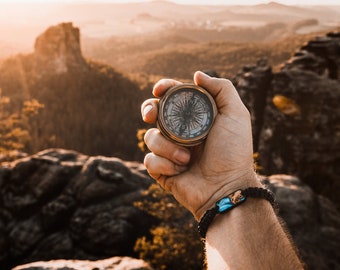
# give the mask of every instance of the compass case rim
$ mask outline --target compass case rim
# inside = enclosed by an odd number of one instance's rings
[[[209,92],[203,88],[194,84],[186,83],[179,85],[175,86],[169,89],[165,94],[159,101],[159,111],[157,123],[157,126],[165,137],[179,145],[184,146],[194,146],[199,144],[203,142],[206,138],[214,122],[215,117],[217,113],[217,109],[216,104],[213,98]],[[178,136],[171,131],[167,126],[165,122],[163,110],[166,103],[169,97],[176,92],[185,89],[192,89],[201,93],[208,98],[212,108],[213,118],[209,126],[205,132],[195,137],[186,139]]]

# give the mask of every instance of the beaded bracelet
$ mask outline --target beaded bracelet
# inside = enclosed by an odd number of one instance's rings
[[[216,206],[208,210],[207,210],[199,222],[198,227],[198,231],[200,235],[204,240],[209,226],[213,220],[216,215],[219,214],[225,213],[229,211],[239,205],[243,203],[249,197],[257,198],[261,198],[265,199],[269,201],[274,208],[275,204],[275,199],[273,193],[267,189],[263,188],[256,187],[252,187],[242,190],[237,190],[234,192],[216,202]]]

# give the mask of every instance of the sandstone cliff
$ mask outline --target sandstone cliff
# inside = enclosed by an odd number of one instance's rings
[[[82,56],[80,42],[80,32],[78,28],[73,27],[73,23],[62,23],[55,26],[49,27],[46,31],[36,38],[34,48],[35,68],[38,69],[41,76],[47,73],[64,73],[68,72],[70,68],[85,69],[87,65],[85,60]]]
[[[254,132],[254,148],[259,154],[259,164],[262,168],[261,172],[267,175],[275,173],[286,173],[297,175],[303,181],[311,185],[317,194],[323,194],[333,200],[340,208],[340,202],[338,194],[340,187],[340,112],[339,108],[340,96],[340,32],[330,33],[326,36],[317,37],[306,44],[290,59],[283,65],[280,71],[276,72],[262,60],[255,65],[245,67],[235,78],[236,86],[242,98],[251,112]]]

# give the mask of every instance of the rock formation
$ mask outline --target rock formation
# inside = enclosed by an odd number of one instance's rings
[[[340,265],[340,256],[337,252],[340,246],[340,214],[332,203],[324,197],[314,193],[311,188],[302,182],[296,176],[282,175],[273,175],[263,180],[263,181],[274,193],[279,206],[279,215],[284,220],[302,259],[306,266],[306,269],[314,270],[327,269],[337,269]]]
[[[111,270],[152,270],[152,268],[144,261],[127,257],[114,257],[112,258],[97,261],[75,260],[55,260],[47,262],[39,262],[31,263],[15,267],[13,270],[65,270],[88,270],[92,269]]]
[[[100,259],[104,257],[121,256],[132,256],[134,243],[138,236],[146,234],[154,220],[141,211],[134,207],[133,203],[142,198],[141,192],[147,188],[150,183],[150,179],[139,171],[137,166],[132,163],[125,163],[116,158],[90,157],[71,151],[51,149],[23,159],[18,160],[0,168],[0,260],[1,269],[15,265],[37,260],[45,260],[61,258],[66,259]]]
[[[1,269],[8,269],[16,265],[43,260],[69,259],[86,260],[99,260],[105,258],[120,256],[134,256],[133,247],[138,236],[148,235],[148,229],[159,222],[134,206],[134,202],[142,200],[145,196],[142,191],[147,189],[151,182],[142,165],[138,163],[125,162],[117,158],[91,157],[72,151],[57,149],[50,149],[0,166],[0,261]],[[296,177],[285,175],[274,175],[262,180],[275,194],[280,208],[279,214],[285,220],[302,257],[310,269],[332,269],[340,264],[340,257],[337,251],[340,246],[340,216],[331,202],[325,198],[317,195]],[[66,269],[64,267],[83,269],[103,268],[107,261],[89,262],[76,262],[55,261],[48,263],[37,263],[16,269]],[[85,268],[87,263],[89,268]],[[123,269],[118,267],[113,269]]]
[[[250,111],[253,113],[254,141],[254,147],[259,154],[259,165],[263,168],[262,173],[269,175],[275,173],[285,173],[297,175],[303,181],[311,185],[317,193],[326,195],[340,206],[340,201],[336,191],[340,190],[340,112],[339,108],[340,96],[340,33],[330,33],[324,37],[318,37],[308,43],[295,53],[293,57],[284,64],[279,72],[271,72],[270,67],[265,65],[263,61],[256,65],[244,69],[235,79],[237,88]]]
[[[266,95],[272,79],[272,69],[267,64],[266,59],[260,59],[256,65],[249,65],[244,67],[241,73],[236,76],[237,88],[242,101],[249,106],[247,106],[250,112],[251,116],[253,131],[254,151],[257,152],[258,150],[258,143],[261,130],[263,123],[264,114],[264,110],[266,106]]]
[[[25,128],[29,131],[31,140],[24,151],[28,151],[32,153],[45,149],[56,147],[71,149],[90,155],[98,155],[113,156],[131,160],[142,159],[142,155],[137,146],[136,130],[140,129],[143,124],[140,114],[140,105],[144,99],[143,94],[138,85],[112,67],[84,58],[81,52],[79,30],[70,23],[61,23],[49,28],[36,39],[34,53],[26,55],[18,55],[4,61],[0,66],[0,87],[3,95],[9,98],[11,103],[7,105],[13,114],[19,114],[24,102],[35,99],[45,107],[27,123]]]
[[[62,23],[58,25],[49,27],[45,32],[38,36],[35,42],[35,50],[34,54],[35,58],[35,67],[44,73],[57,73],[55,74],[66,73],[71,68],[84,69],[86,66],[86,62],[81,53],[80,40],[80,33],[79,28],[75,28],[72,23]]]

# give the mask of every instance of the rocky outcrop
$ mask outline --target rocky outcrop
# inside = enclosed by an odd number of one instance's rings
[[[44,73],[53,73],[57,74],[66,73],[70,69],[75,68],[82,69],[86,68],[86,62],[81,53],[80,40],[80,33],[79,28],[73,27],[73,23],[63,23],[50,27],[36,39],[34,46],[35,50],[34,54],[35,58],[35,65],[38,70],[40,66],[40,71]]]
[[[340,201],[336,191],[340,190],[340,111],[339,107],[340,97],[340,79],[339,75],[340,65],[340,33],[331,33],[324,37],[318,37],[305,45],[289,60],[284,64],[279,72],[271,72],[269,67],[262,63],[243,70],[235,79],[236,85],[248,108],[252,111],[255,118],[252,123],[254,130],[254,147],[259,154],[259,164],[262,168],[262,173],[267,175],[279,173],[286,173],[296,175],[305,182],[312,186],[317,193],[325,195],[333,200],[340,208]]]
[[[279,216],[284,220],[301,257],[306,266],[306,269],[315,270],[339,269],[340,265],[340,256],[338,252],[340,245],[340,214],[334,205],[329,200],[322,196],[315,194],[309,186],[300,181],[297,177],[288,175],[273,175],[262,180],[274,193],[279,206]]]
[[[263,125],[264,111],[266,104],[266,100],[267,92],[270,87],[270,84],[272,80],[272,71],[271,67],[267,65],[267,61],[264,59],[260,59],[256,65],[248,65],[244,67],[240,73],[236,76],[235,80],[237,83],[239,94],[242,100],[247,106],[250,112],[253,130],[254,151],[258,152],[258,145],[261,129]]]
[[[142,191],[146,189],[150,183],[150,179],[138,170],[134,163],[128,163],[116,158],[96,157],[90,157],[71,151],[52,149],[16,161],[0,167],[0,262],[2,270],[14,265],[39,260],[47,260],[60,258],[67,259],[100,259],[104,257],[121,256],[134,256],[133,247],[138,236],[147,234],[150,227],[155,221],[134,206],[134,202],[142,199]]]
[[[157,225],[158,221],[135,207],[134,202],[146,199],[144,191],[149,187],[151,180],[145,173],[145,168],[141,164],[108,157],[91,157],[72,151],[60,149],[50,149],[0,166],[0,261],[1,269],[9,269],[14,266],[31,262],[61,259],[75,260],[97,260],[112,257],[109,261],[87,262],[56,261],[38,263],[22,266],[16,269],[75,269],[107,269],[108,265],[116,263],[115,269],[145,269],[120,266],[127,264],[125,258],[123,264],[117,256],[134,256],[133,247],[138,236],[147,235],[152,225]],[[338,253],[340,242],[340,216],[331,202],[325,198],[316,194],[296,177],[285,175],[274,175],[263,179],[264,183],[275,193],[279,206],[279,215],[284,219],[306,265],[311,269],[333,269],[340,264],[340,257]]]
[[[299,50],[295,54],[291,59],[287,61],[283,67],[283,70],[290,70],[294,69],[310,71],[319,75],[327,79],[340,80],[340,53],[339,49],[340,45],[340,32],[332,32],[324,36],[319,36],[314,39],[310,41]]]

